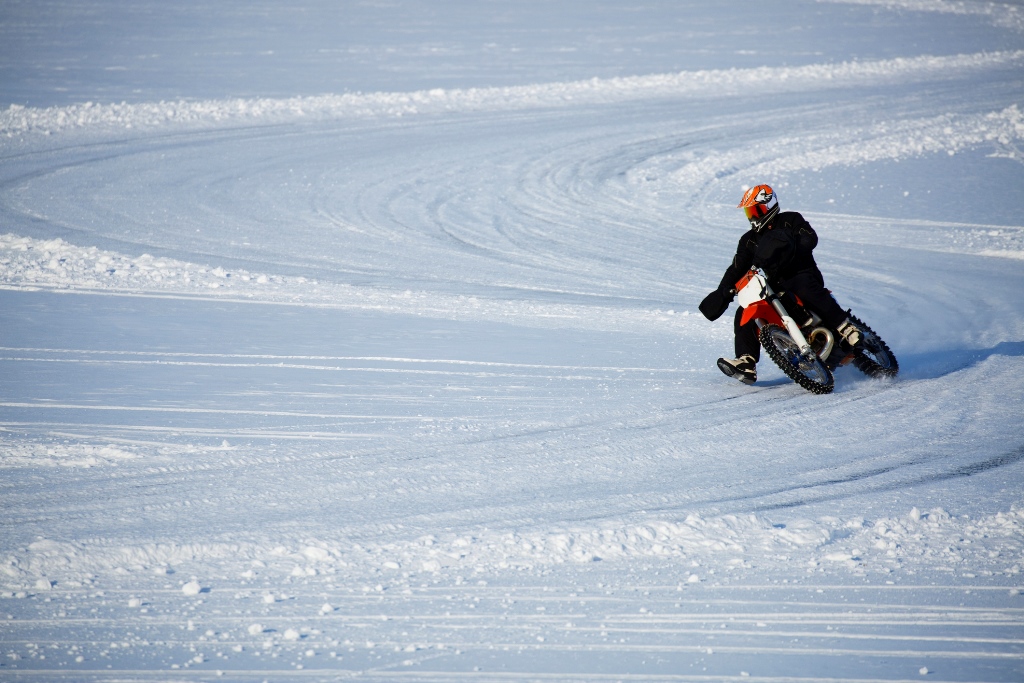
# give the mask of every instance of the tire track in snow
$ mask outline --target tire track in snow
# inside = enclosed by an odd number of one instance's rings
[[[85,359],[16,357],[0,357],[0,362],[55,363],[109,365],[204,367],[250,369],[301,370],[323,372],[345,372],[386,373],[412,375],[438,375],[460,377],[487,378],[519,378],[544,379],[566,381],[599,381],[620,378],[612,375],[599,376],[595,375],[504,373],[479,371],[473,372],[461,370],[429,370],[423,369],[341,366],[283,363],[243,363],[239,362],[227,363],[167,360]],[[676,374],[682,372],[677,370],[661,370],[665,372]]]
[[[89,662],[111,662],[106,674],[146,678],[155,672],[119,662],[120,653],[183,663],[182,675],[245,679],[256,674],[272,678],[356,676],[361,679],[415,680],[597,680],[630,678],[643,657],[658,656],[666,670],[645,670],[642,680],[796,680],[781,673],[801,670],[814,680],[894,681],[902,670],[915,674],[924,663],[933,675],[948,676],[959,662],[1019,665],[1021,638],[991,636],[991,629],[1019,627],[1021,610],[1003,604],[1008,587],[992,586],[967,592],[948,584],[924,586],[873,586],[820,583],[789,587],[732,581],[722,586],[613,584],[568,595],[552,595],[546,585],[439,585],[415,587],[398,593],[326,585],[320,595],[260,599],[276,586],[254,577],[238,588],[212,589],[197,606],[182,598],[180,590],[49,591],[50,603],[37,603],[20,618],[32,637],[11,641],[11,648],[26,655],[20,662],[29,676],[52,672],[99,673],[74,663],[72,657],[85,652]],[[853,656],[886,665],[885,677],[829,675],[826,679],[800,667],[821,658],[837,664]],[[146,610],[147,617],[129,637],[114,635],[131,603]],[[585,653],[572,673],[553,673],[549,656]],[[180,635],[184,615],[208,636],[203,643]],[[905,605],[902,595],[911,590],[927,592],[931,605]],[[515,654],[496,671],[486,664],[493,653]],[[72,614],[92,605],[103,614],[84,618]],[[48,657],[44,663],[31,653],[41,642]],[[60,629],[73,625],[81,636],[69,639]],[[387,625],[392,619],[400,619],[401,635]],[[467,660],[479,665],[470,673]]]
[[[378,356],[347,356],[275,354],[226,354],[156,351],[94,350],[17,347],[0,347],[0,351],[15,352],[113,356],[140,356],[172,358],[204,358],[270,360],[279,362],[270,364],[261,365],[261,367],[281,367],[281,363],[288,360],[325,361],[374,361],[395,363],[470,366],[509,368],[564,370],[577,371],[581,370],[594,371],[656,373],[678,373],[685,372],[676,368],[537,364],[501,362],[473,360],[415,358]],[[8,360],[52,360],[13,357]],[[76,359],[56,358],[55,361],[73,361]]]
[[[200,408],[160,406],[111,405],[67,404],[35,402],[0,402],[0,406],[11,408],[23,408],[51,410],[114,411],[200,414],[272,416],[277,417],[306,417],[332,419],[430,422],[438,418],[415,416],[395,416],[364,414],[341,414],[288,411]]]
[[[183,437],[223,439],[301,441],[307,442],[311,440],[344,441],[355,439],[380,439],[380,432],[372,432],[289,430],[262,428],[247,429],[242,427],[203,428],[195,426],[170,427],[159,425],[142,425],[107,423],[58,422],[44,420],[26,422],[5,420],[0,423],[8,432],[33,432],[45,429],[54,438],[71,438],[84,441],[97,441],[147,446],[168,447],[169,442],[121,438],[114,434],[150,433],[154,436]],[[7,452],[6,458],[17,458],[17,454]],[[72,428],[83,431],[71,432]]]

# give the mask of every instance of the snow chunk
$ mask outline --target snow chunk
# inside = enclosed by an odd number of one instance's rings
[[[835,552],[824,555],[824,559],[831,562],[846,562],[853,561],[856,559],[851,553],[845,552]]]
[[[310,560],[319,561],[325,561],[330,559],[331,556],[328,550],[318,547],[310,546],[303,549],[302,554]]]
[[[15,440],[7,435],[0,435],[0,467],[16,467],[49,466],[83,468],[103,466],[114,466],[141,458],[139,450],[133,447],[123,447],[111,445],[101,446],[79,443],[68,444],[51,441],[31,441]]]

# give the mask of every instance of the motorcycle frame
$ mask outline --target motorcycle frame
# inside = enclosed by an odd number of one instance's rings
[[[738,302],[744,309],[740,324],[745,325],[753,319],[759,328],[767,324],[776,324],[785,329],[797,345],[802,355],[806,357],[816,355],[799,326],[786,310],[777,294],[771,288],[762,272],[756,268],[750,270],[736,285],[738,296]]]

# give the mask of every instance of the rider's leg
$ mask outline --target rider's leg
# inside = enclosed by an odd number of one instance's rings
[[[783,289],[797,295],[805,305],[813,310],[819,315],[826,326],[838,331],[846,343],[851,347],[855,346],[860,340],[860,333],[850,321],[848,312],[842,309],[824,285],[823,279],[819,272],[806,271],[790,278],[781,285]]]
[[[848,313],[844,311],[824,286],[824,282],[819,273],[807,272],[802,272],[780,284],[782,288],[796,295],[803,301],[804,305],[815,311],[822,319],[825,325],[834,329],[841,325],[848,318]]]
[[[724,374],[746,384],[752,384],[756,382],[756,364],[759,358],[759,347],[756,324],[751,323],[744,326],[740,325],[743,310],[739,309],[734,322],[736,359],[719,358],[717,362],[718,367]]]
[[[760,347],[758,337],[758,328],[752,321],[742,327],[740,323],[743,313],[743,308],[738,308],[734,321],[734,347],[737,359],[747,355],[752,357],[754,362],[758,362],[760,355]]]

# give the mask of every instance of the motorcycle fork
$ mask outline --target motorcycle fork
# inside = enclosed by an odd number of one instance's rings
[[[766,285],[765,297],[779,315],[791,337],[797,345],[800,350],[802,356],[806,358],[816,355],[812,348],[803,334],[800,327],[788,313],[779,298],[771,288]]]

